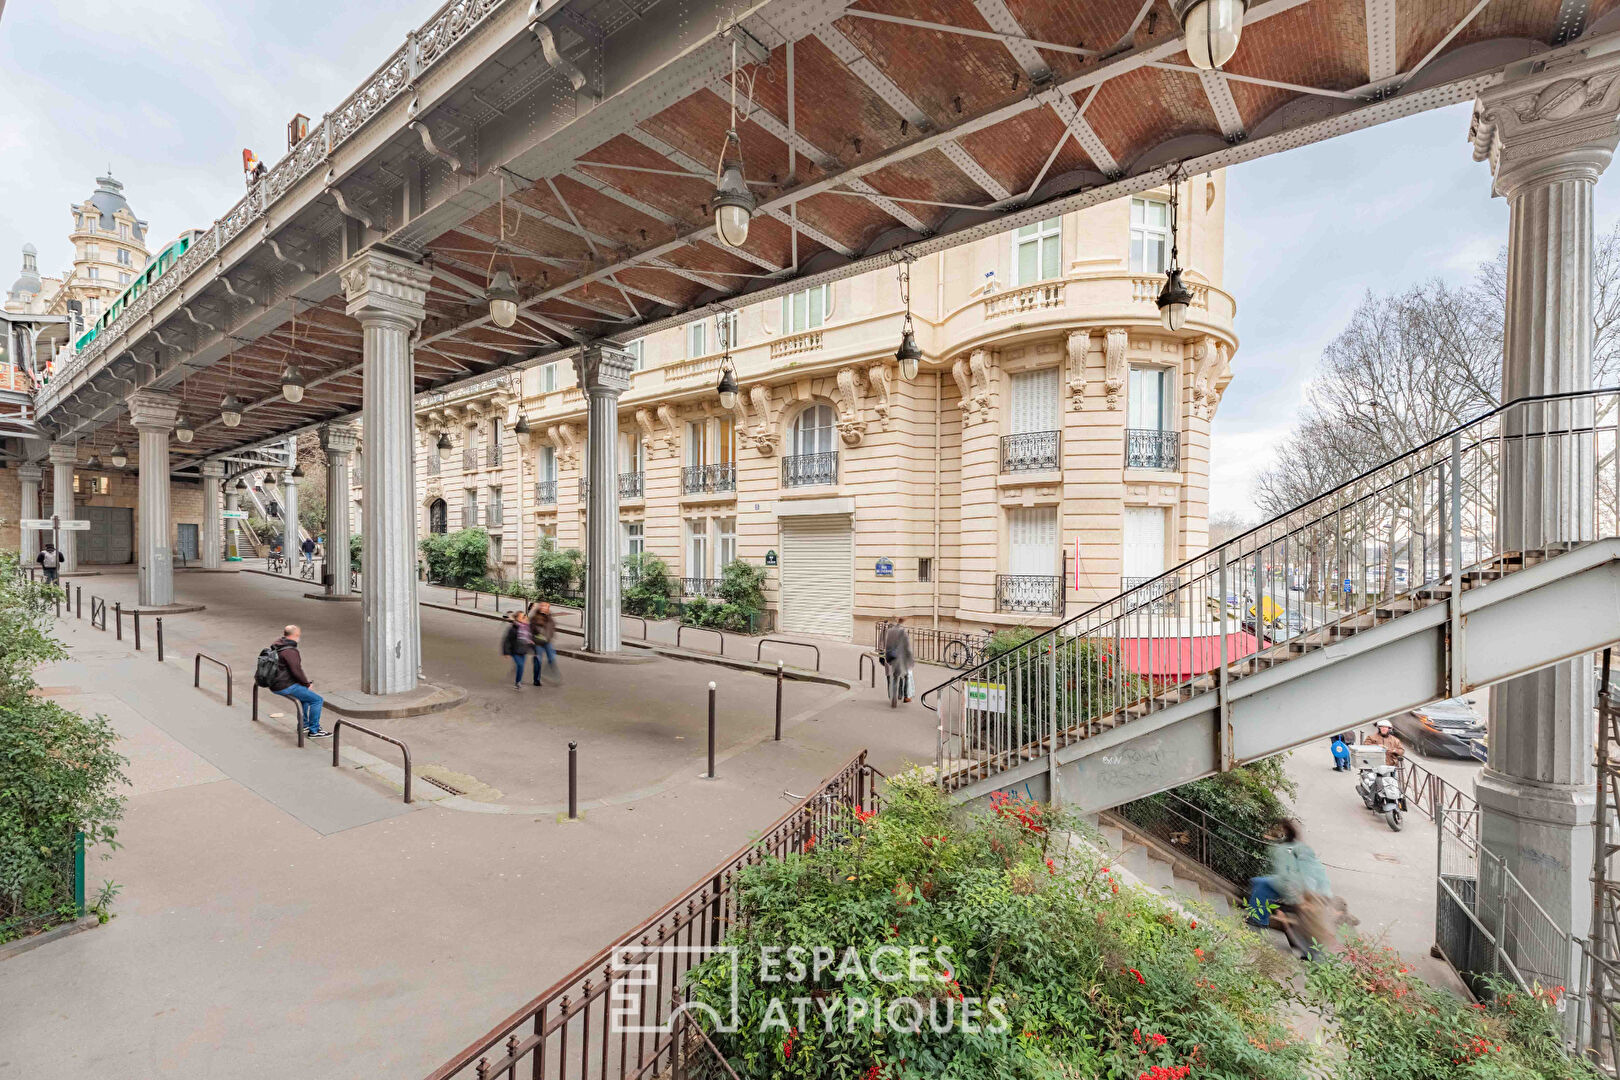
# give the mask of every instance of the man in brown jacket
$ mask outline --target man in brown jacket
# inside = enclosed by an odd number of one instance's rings
[[[1385,752],[1385,764],[1400,767],[1406,752],[1403,741],[1393,731],[1391,722],[1388,718],[1377,721],[1376,733],[1366,738],[1364,745],[1381,746]]]

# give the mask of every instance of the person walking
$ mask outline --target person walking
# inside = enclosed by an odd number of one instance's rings
[[[897,616],[885,630],[882,646],[884,663],[889,669],[890,677],[900,679],[900,693],[904,702],[910,703],[914,692],[914,661],[909,634],[905,628],[903,616]]]
[[[305,565],[312,565],[316,546],[314,539],[310,537],[305,537],[300,546],[304,559]]]
[[[43,569],[44,579],[47,583],[58,583],[62,555],[51,542],[46,542],[42,550],[37,554],[36,559]]]
[[[536,686],[541,686],[541,656],[545,656],[554,680],[559,677],[554,644],[556,625],[548,602],[540,601],[530,607],[528,617],[534,654],[533,681]]]
[[[1278,920],[1296,953],[1314,959],[1321,948],[1330,943],[1332,925],[1325,913],[1336,906],[1326,871],[1313,849],[1302,841],[1300,825],[1289,818],[1282,823],[1282,837],[1269,848],[1271,874],[1251,878],[1247,917],[1250,926],[1269,927],[1274,916],[1283,915]]]
[[[521,610],[509,614],[509,621],[503,636],[501,648],[502,654],[511,657],[514,664],[514,692],[521,689],[526,659],[534,652],[534,642],[529,621]],[[535,655],[535,685],[539,687],[539,657]]]
[[[300,648],[301,628],[293,623],[285,626],[281,637],[270,646],[277,651],[277,668],[270,685],[271,692],[295,701],[299,711],[300,720],[309,738],[318,739],[329,737],[330,732],[322,730],[320,723],[324,699],[312,689],[312,681],[308,678],[302,665]]]

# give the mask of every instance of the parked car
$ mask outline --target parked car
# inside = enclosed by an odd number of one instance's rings
[[[1431,756],[1484,760],[1486,724],[1473,708],[1473,699],[1453,698],[1429,704],[1392,718],[1397,733],[1408,745],[1424,755]]]

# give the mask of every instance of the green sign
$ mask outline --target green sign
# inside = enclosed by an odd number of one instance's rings
[[[778,553],[774,550],[768,550],[765,556],[765,566],[770,567],[774,567],[778,565]]]

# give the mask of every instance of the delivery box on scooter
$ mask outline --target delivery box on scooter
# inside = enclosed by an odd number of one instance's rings
[[[1386,754],[1383,746],[1358,744],[1349,748],[1352,767],[1357,770],[1369,770],[1385,764]]]

